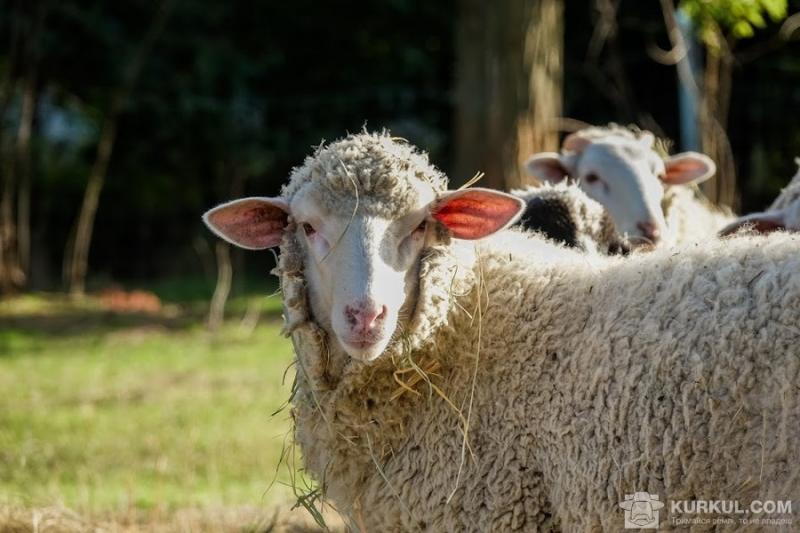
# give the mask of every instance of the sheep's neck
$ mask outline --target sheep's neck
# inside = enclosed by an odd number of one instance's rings
[[[418,301],[407,335],[401,338],[377,361],[366,363],[355,361],[330,346],[326,332],[309,320],[292,328],[292,338],[297,356],[297,389],[293,399],[297,441],[303,448],[309,470],[321,480],[329,480],[331,492],[335,494],[339,488],[358,486],[375,472],[375,467],[400,446],[405,438],[408,418],[419,411],[421,403],[429,401],[452,402],[446,385],[454,368],[453,360],[458,354],[442,353],[438,347],[447,345],[455,327],[463,331],[467,326],[454,324],[455,317],[466,313],[461,309],[472,308],[476,293],[471,265],[458,264],[447,248],[432,249],[421,266]],[[453,413],[454,424],[458,424],[458,416]]]

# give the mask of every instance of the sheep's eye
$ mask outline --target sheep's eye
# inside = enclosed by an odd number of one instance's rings
[[[600,179],[596,174],[592,173],[585,175],[584,179],[586,182],[591,184],[596,183],[600,181]]]
[[[424,220],[415,228],[414,233],[424,233],[427,227],[427,220]]]
[[[302,226],[305,235],[310,236],[316,233],[315,229],[312,225],[308,223],[304,223]]]

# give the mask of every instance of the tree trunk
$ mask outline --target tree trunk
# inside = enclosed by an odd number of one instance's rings
[[[0,291],[8,293],[20,284],[20,271],[16,254],[16,233],[13,209],[16,186],[13,167],[14,163],[13,153],[4,134],[4,129],[0,126],[0,173],[2,173],[2,186],[0,190]],[[5,70],[5,74],[0,85],[0,121],[4,120],[15,91],[17,65],[20,37],[20,29],[18,24],[12,24],[9,41],[8,63]],[[14,6],[10,11],[11,17],[19,17],[17,6],[14,2]]]
[[[715,203],[736,207],[737,202],[736,175],[735,162],[726,129],[731,95],[733,58],[722,35],[718,35],[721,46],[711,46],[707,48],[702,101],[701,125],[702,145],[703,152],[717,163],[717,172],[715,177],[701,185],[703,192]]]
[[[4,142],[2,152],[4,156],[2,164],[3,181],[2,194],[0,198],[0,289],[4,293],[8,293],[21,286],[24,282],[24,275],[20,267],[16,240],[17,236],[14,212],[14,207],[16,192],[16,183],[13,152]]]
[[[563,0],[499,0],[495,3],[477,0],[461,0],[456,37],[457,56],[456,73],[456,175],[459,180],[467,179],[480,170],[487,174],[481,185],[503,189],[520,186],[528,181],[522,169],[522,164],[533,152],[558,149],[559,142],[556,124],[561,115],[563,58]]]
[[[88,269],[88,261],[95,217],[114,146],[119,115],[128,101],[146,59],[166,22],[174,0],[163,0],[148,30],[133,55],[125,70],[121,86],[116,90],[112,97],[102,125],[96,157],[89,175],[82,203],[75,227],[74,236],[65,256],[65,270],[70,293],[74,296],[82,296],[85,292],[85,282]]]
[[[19,266],[26,280],[29,279],[31,244],[31,194],[32,182],[31,167],[32,163],[31,140],[37,105],[37,86],[38,71],[42,50],[42,40],[45,28],[45,22],[48,12],[49,2],[41,2],[36,9],[34,25],[27,41],[27,59],[26,72],[22,87],[22,97],[20,119],[17,137],[15,159],[19,184],[17,211],[17,249]]]
[[[210,305],[208,319],[208,329],[213,332],[217,331],[224,321],[224,315],[226,303],[231,290],[232,278],[233,273],[230,252],[230,245],[222,240],[218,240],[216,244],[217,274],[217,281]]]
[[[235,249],[233,259],[231,255],[231,246],[218,239],[216,246],[217,281],[210,305],[208,319],[208,329],[214,333],[223,323],[226,304],[231,292],[233,275],[234,270],[242,271],[243,255],[239,249]],[[238,198],[243,196],[246,182],[248,176],[242,166],[234,162],[230,164],[219,164],[219,175],[223,180],[230,179],[230,198]]]
[[[16,157],[17,171],[19,183],[17,211],[17,245],[18,263],[24,279],[29,279],[31,244],[31,223],[30,219],[32,178],[31,173],[31,137],[36,107],[37,92],[34,76],[30,76],[26,81],[23,88],[20,123],[17,136]]]
[[[104,120],[101,131],[97,154],[89,176],[76,226],[70,258],[70,266],[68,270],[70,294],[77,296],[83,295],[85,291],[85,282],[88,266],[88,260],[95,216],[99,204],[99,200],[111,156],[116,135],[116,113],[109,113]]]
[[[19,85],[21,93],[20,114],[15,140],[0,138],[0,151],[5,159],[2,165],[3,180],[2,195],[0,199],[0,289],[5,292],[20,288],[25,284],[30,260],[31,147],[31,138],[36,106],[37,72],[41,49],[41,42],[48,5],[45,1],[34,6],[33,17],[26,19],[19,10],[13,16],[19,20],[12,25],[11,46],[6,76],[3,81],[0,99],[0,121],[4,118]]]

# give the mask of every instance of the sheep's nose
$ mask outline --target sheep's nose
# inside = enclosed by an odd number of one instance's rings
[[[387,307],[384,305],[380,305],[370,300],[360,302],[346,306],[344,312],[348,323],[354,332],[367,333],[378,328],[387,314]]]
[[[642,236],[647,239],[653,244],[657,243],[660,239],[661,233],[657,226],[652,222],[639,222],[636,227],[642,232]]]

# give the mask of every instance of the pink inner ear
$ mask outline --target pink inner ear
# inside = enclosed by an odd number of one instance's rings
[[[432,213],[433,217],[447,227],[453,236],[458,239],[473,240],[485,237],[501,229],[512,220],[522,209],[521,201],[503,194],[477,190],[463,193],[444,200]]]
[[[568,177],[568,170],[563,166],[558,154],[545,153],[532,156],[526,163],[525,167],[528,174],[544,182],[555,183],[559,183]]]
[[[564,150],[571,151],[577,153],[581,152],[589,145],[591,141],[580,135],[580,131],[569,135],[565,138],[562,145]]]
[[[667,162],[666,165],[666,174],[661,178],[664,183],[670,185],[677,185],[690,183],[704,176],[709,170],[707,166],[704,162],[686,158]]]
[[[208,222],[222,235],[234,243],[247,248],[262,249],[276,246],[280,244],[284,229],[288,221],[288,214],[281,208],[259,199],[245,199],[221,206],[210,212],[208,216]]]

